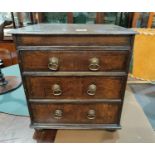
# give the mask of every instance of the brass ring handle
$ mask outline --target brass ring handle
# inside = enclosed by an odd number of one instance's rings
[[[89,70],[94,71],[95,71],[99,70],[100,66],[99,63],[99,59],[97,58],[93,58],[89,59],[90,64],[89,62]]]
[[[96,115],[96,114],[95,110],[91,109],[92,110],[89,110],[87,114],[87,118],[91,120],[95,119]]]
[[[54,71],[58,70],[59,66],[59,59],[56,57],[51,57],[50,59],[49,57],[49,61],[48,68],[53,71]]]
[[[88,86],[87,94],[91,96],[95,95],[96,93],[96,89],[97,89],[95,84],[92,84]]]
[[[61,119],[63,115],[63,111],[59,109],[58,109],[54,111],[54,118],[57,119]]]
[[[56,84],[55,83],[52,87],[53,95],[55,96],[59,96],[63,93],[62,92],[60,85]]]

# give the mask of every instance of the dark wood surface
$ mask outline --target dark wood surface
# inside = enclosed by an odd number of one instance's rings
[[[105,17],[104,12],[96,12],[96,18],[95,23],[98,24],[103,24],[104,22],[104,15]]]
[[[48,67],[49,62],[49,58],[55,57],[58,58],[59,62],[58,66],[58,71],[90,71],[89,66],[91,64],[90,59],[93,58],[98,58],[99,62],[99,69],[96,71],[124,71],[126,70],[127,62],[126,60],[128,56],[128,51],[99,51],[95,50],[97,51],[76,51],[78,52],[72,51],[22,51],[22,58],[21,58],[23,62],[23,70],[26,71],[50,71],[50,69]]]
[[[80,45],[81,46],[38,46],[40,45],[34,46],[17,46],[18,51],[22,51],[20,52],[25,51],[107,51],[108,49],[108,52],[117,51],[130,51],[132,47],[131,47],[130,43],[128,46],[91,46],[93,45],[88,46],[84,46]]]
[[[12,59],[11,53],[8,49],[4,48],[0,48],[0,58],[3,62],[4,67],[11,66],[13,64]]]
[[[51,130],[47,129],[38,130],[36,129],[34,133],[33,138],[34,139],[38,142],[36,143],[51,143],[52,142],[53,143],[55,139],[57,131],[56,129]]]
[[[32,35],[17,35],[16,39],[19,46],[35,46],[39,45],[44,46],[80,46],[88,46],[92,45],[97,46],[129,46],[131,41],[130,38],[131,40],[130,36],[122,35],[102,35],[80,35],[68,35],[70,36],[64,35],[43,35],[34,36]]]
[[[73,23],[73,12],[67,12],[67,23]]]
[[[103,72],[85,72],[87,71],[83,72],[76,72],[78,71],[74,72],[57,72],[47,71],[49,72],[41,71],[34,71],[36,72],[32,71],[23,71],[22,74],[24,76],[44,76],[48,77],[48,76],[50,77],[51,76],[55,77],[53,76],[68,76],[66,77],[73,76],[81,77],[88,76],[97,76],[95,77],[100,76],[127,76],[127,73],[123,72],[107,72],[109,71]]]
[[[52,104],[48,103],[44,104],[34,103],[36,104],[31,104],[33,115],[33,121],[36,123],[70,123],[77,124],[75,123],[84,124],[117,124],[118,118],[119,109],[121,106],[121,104],[100,103],[96,104],[96,103],[91,104],[87,103],[82,104],[66,104],[68,103],[62,104],[63,103],[57,104]],[[89,110],[95,110],[95,118],[93,119],[88,119],[87,117]],[[54,117],[55,111],[57,110],[62,110],[62,118],[58,119]]]
[[[15,43],[14,45],[13,41],[9,41],[9,40],[7,41],[1,41],[0,44],[0,57],[3,61],[4,62],[4,66],[10,66],[14,64],[17,64],[18,63],[16,50],[15,47]]]
[[[71,123],[73,124],[61,123],[37,123],[33,122],[33,124],[32,122],[30,126],[31,128],[40,129],[51,129],[49,130],[58,129],[66,130],[70,129],[68,130],[73,129],[87,129],[92,130],[96,129],[101,130],[105,130],[109,129],[116,130],[122,129],[121,125],[119,124],[92,124],[88,123],[84,124],[79,123],[77,124],[78,123],[75,124]]]
[[[84,129],[116,129],[120,128],[120,121],[123,102],[129,64],[131,56],[134,31],[116,26],[108,25],[72,25],[42,24],[18,29],[13,32],[19,55],[19,61],[30,112],[31,120],[31,127],[38,129]],[[48,59],[53,56],[56,57],[60,60],[59,69],[55,71],[48,70]],[[88,70],[89,62],[89,59],[93,57],[98,57],[101,70],[95,71]],[[58,84],[61,89],[61,95],[57,96],[53,95],[53,84]],[[88,89],[91,83],[92,84],[96,85],[96,91],[94,95],[88,95]],[[88,112],[90,112],[93,118],[95,110],[95,118],[91,119],[88,119]],[[63,110],[63,117],[57,119],[57,111],[62,115]],[[53,112],[56,113],[56,117],[53,118]],[[102,102],[101,100],[106,101],[108,102]]]
[[[29,98],[44,98],[49,99],[47,98],[56,99],[121,99],[122,90],[124,83],[125,85],[124,78],[122,77],[96,77],[90,76],[92,77],[81,77],[83,78],[77,77],[26,77],[27,90]],[[60,85],[62,92],[61,96],[56,96],[53,94],[52,87],[55,83],[56,84]],[[95,83],[96,87],[96,91],[95,95],[91,96],[87,94],[88,86]]]

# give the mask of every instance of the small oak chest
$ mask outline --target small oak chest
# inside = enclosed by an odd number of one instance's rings
[[[113,25],[109,25],[65,24],[40,24],[21,28],[12,31],[15,43],[17,48],[20,68],[28,105],[31,121],[31,126],[38,131],[50,129],[53,130],[53,134],[56,135],[56,129],[106,129],[113,130],[120,129],[120,121],[127,78],[129,66],[132,50],[135,32],[132,30]]]

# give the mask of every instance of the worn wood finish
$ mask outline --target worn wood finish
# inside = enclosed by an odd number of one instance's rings
[[[93,104],[94,103],[102,103],[106,102],[114,104],[121,104],[122,102],[122,100],[120,99],[77,99],[79,100],[71,99],[58,99],[60,100],[56,99],[29,99],[28,101],[32,103],[33,101],[33,104],[40,102],[44,104],[49,103],[55,103],[53,104],[62,103],[68,103],[77,104],[84,103],[88,103],[88,102]]]
[[[90,71],[89,66],[91,64],[90,59],[93,58],[98,58],[99,62],[99,69],[96,71],[125,71],[126,69],[127,63],[126,58],[127,60],[129,51],[76,51],[78,52],[70,51],[22,51],[22,55],[23,69],[25,71],[39,71],[37,70],[44,71],[50,71],[50,69],[48,67],[49,62],[49,58],[55,57],[58,58],[59,62],[59,66],[58,70],[61,71]]]
[[[50,130],[57,129],[100,129],[98,130],[104,129],[102,130],[109,129],[120,129],[122,128],[120,124],[116,123],[118,124],[89,124],[91,123],[83,124],[76,124],[78,123],[74,124],[60,123],[53,124],[55,123],[33,123],[29,126],[32,128],[39,129],[52,129]]]
[[[4,64],[5,66],[9,66],[15,64],[17,64],[18,63],[16,49],[15,50],[15,45],[12,40],[10,41],[11,40],[8,40],[0,42],[0,58],[3,59],[4,59]],[[7,51],[8,52],[3,52],[3,51]]]
[[[121,91],[123,87],[124,83],[124,77],[95,77],[91,76],[93,77],[81,77],[83,78],[77,77],[26,77],[26,82],[28,89],[28,93],[30,98],[40,98],[63,99],[121,99]],[[61,87],[62,93],[60,96],[56,96],[53,94],[52,87],[54,84],[58,84]],[[88,88],[90,84],[95,84],[96,86],[96,91],[95,95],[91,96],[87,94]]]
[[[36,123],[72,123],[77,124],[75,123],[84,124],[88,124],[86,123],[95,124],[117,124],[119,108],[122,106],[119,104],[112,104],[108,103],[92,104],[87,103],[83,104],[59,104],[41,104],[37,103],[39,104],[31,104],[32,110],[34,115],[33,120]],[[88,119],[87,117],[89,110],[95,110],[95,118],[93,119]],[[62,110],[62,118],[58,119],[54,117],[54,114],[56,110]]]
[[[12,61],[11,52],[10,51],[6,49],[0,48],[0,58],[3,62],[4,63],[4,67],[11,66],[13,62]]]
[[[97,12],[96,15],[96,19],[95,23],[98,24],[103,24],[104,22],[104,12]]]
[[[66,46],[70,45],[75,46],[86,46],[90,45],[103,46],[110,46],[108,45],[117,46],[125,46],[130,45],[130,37],[128,36],[119,36],[121,35],[113,36],[108,36],[110,35],[104,36],[84,36],[86,35],[79,36],[71,35],[63,36],[65,35],[59,36],[60,35],[53,36],[39,35],[41,36],[25,35],[20,35],[22,36],[17,36],[16,40],[17,38],[18,45],[23,46],[21,45],[28,46],[34,46],[38,45],[45,46]]]
[[[73,23],[73,13],[71,12],[67,12],[67,23]]]
[[[147,28],[151,28],[153,23],[153,19],[155,15],[155,12],[150,12],[149,15],[147,26]]]
[[[107,51],[108,52],[113,51],[111,52],[116,51],[118,52],[129,51],[131,50],[130,44],[129,46],[94,46],[90,45],[92,46],[18,46],[17,48],[20,52],[27,51],[46,51],[44,52],[49,51],[74,51],[72,52],[79,51],[105,51],[103,52]]]
[[[26,71],[22,72],[22,75],[25,76],[47,76],[45,77],[50,76],[68,76],[66,77],[71,76],[76,76],[80,77],[87,76],[120,76],[118,77],[123,76],[127,76],[127,73],[123,72],[107,72],[109,71],[103,72],[85,72],[87,71],[83,72],[76,72],[78,71],[74,72],[55,72],[47,71],[49,72],[41,71],[42,72],[38,71],[34,72],[35,71]]]
[[[42,130],[38,130],[36,129],[34,133],[33,138],[34,139],[38,142],[36,143],[49,143],[54,142],[56,136],[57,130],[50,130],[46,129]]]
[[[21,28],[13,30],[12,31],[11,33],[15,35],[52,35],[89,35],[125,35],[125,36],[130,35],[134,35],[135,33],[136,32],[131,29],[127,29],[116,25],[108,24],[71,24],[36,24],[38,25],[34,25]]]
[[[133,41],[135,32],[133,30],[122,28],[118,26],[96,24],[98,25],[70,24],[40,24],[38,25],[30,26],[18,29],[13,31],[13,37],[17,47],[21,72],[31,118],[31,127],[37,129],[108,129],[120,129],[120,121],[126,83],[130,60],[132,52]],[[48,69],[49,58],[56,57],[59,61],[59,65],[58,70],[54,71]],[[93,71],[88,69],[91,57],[98,59],[93,59],[93,61],[100,65],[99,70]],[[42,132],[38,131],[34,137],[37,137],[38,133],[44,137]],[[53,137],[55,132],[55,131],[51,130]],[[55,88],[58,92],[55,97]],[[54,60],[58,62],[56,58]]]

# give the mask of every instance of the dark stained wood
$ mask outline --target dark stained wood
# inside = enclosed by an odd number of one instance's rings
[[[97,71],[126,71],[127,62],[126,60],[128,57],[128,51],[76,51],[78,52],[70,51],[26,51],[22,51],[24,53],[22,53],[23,69],[25,71],[50,71],[50,69],[48,67],[49,62],[49,58],[56,57],[59,59],[59,66],[58,71],[90,71],[89,67],[91,58],[98,58],[100,67],[99,68]]]
[[[54,142],[56,136],[57,130],[56,129],[50,130],[47,129],[39,130],[36,129],[34,133],[33,138],[34,139],[38,142],[36,143],[49,143]]]
[[[103,72],[94,72],[96,71],[92,72],[85,72],[87,71],[83,72],[76,72],[78,71],[74,72],[56,72],[48,71],[50,72],[41,71],[43,72],[39,71],[34,72],[32,71],[26,71],[22,72],[22,75],[25,76],[45,76],[47,77],[54,76],[52,77],[57,76],[67,76],[65,77],[74,76],[80,77],[91,76],[120,76],[118,77],[122,76],[126,76],[127,74],[124,72],[107,72],[109,71]]]
[[[104,12],[97,12],[96,15],[96,24],[103,24],[104,22]]]
[[[0,49],[0,58],[3,62],[4,63],[4,67],[11,66],[13,64],[12,61],[11,52],[9,52],[9,50],[1,48]]]
[[[115,124],[89,124],[91,123],[87,124],[89,123],[85,124],[75,124],[59,123],[53,124],[55,123],[35,123],[33,122],[30,126],[31,128],[42,129],[97,129],[95,130],[100,129],[117,129],[117,130],[122,128],[120,124],[119,123]]]
[[[77,51],[108,51],[106,52],[115,51],[121,51],[119,52],[125,51],[129,51],[131,50],[131,46],[130,45],[128,46],[94,46],[90,45],[92,46],[18,46],[17,49],[18,50],[21,52],[29,51],[33,51],[31,52],[36,51],[74,51],[72,52]]]
[[[73,13],[71,12],[67,12],[67,23],[73,23]]]
[[[4,63],[5,66],[9,66],[15,64],[17,64],[18,63],[16,50],[15,45],[13,42],[14,41],[10,41],[10,40],[8,41],[4,41],[0,42],[0,58],[3,59]]]
[[[21,73],[22,81],[22,82],[24,89],[26,99],[28,102],[29,97],[28,99],[28,94],[27,90],[26,81],[24,76],[22,76],[22,75]],[[20,72],[22,73],[22,62],[20,58],[20,54],[18,50],[17,51],[18,55],[18,59]],[[30,124],[32,124],[32,120],[31,119],[33,116],[31,110],[32,112],[30,105],[31,104],[27,104],[30,116]],[[14,41],[16,41],[16,37],[14,36],[13,35]]]
[[[72,99],[58,99],[60,100],[54,99],[29,99],[28,101],[32,103],[32,102],[35,103],[36,103],[40,102],[44,104],[49,103],[55,103],[53,104],[62,103],[70,103],[75,104],[79,103],[77,104],[84,103],[89,103],[87,102],[92,103],[102,103],[106,102],[116,104],[121,104],[122,102],[122,100],[120,99],[90,99],[92,100],[88,99],[76,99],[78,100]]]
[[[39,104],[34,103],[36,104],[31,104],[32,110],[34,116],[33,118],[33,122],[38,123],[67,123],[71,124],[72,123],[77,124],[75,123],[82,124],[88,124],[86,123],[93,124],[117,124],[117,118],[119,110],[119,108],[122,106],[119,104],[112,104],[108,103],[92,104],[87,103],[83,104],[49,104],[41,104],[37,103]],[[62,110],[62,118],[58,119],[57,120],[54,116],[55,110]],[[90,110],[95,110],[95,118],[93,119],[88,119],[87,117],[89,109]]]
[[[11,52],[14,52],[16,49],[14,42],[11,40],[6,40],[1,42],[0,43],[0,48],[5,48]]]
[[[120,99],[121,97],[121,91],[124,84],[124,78],[122,77],[95,77],[91,76],[93,77],[81,77],[83,78],[77,77],[30,77],[26,77],[26,82],[28,90],[29,97],[32,98],[46,98],[57,99]],[[63,93],[59,96],[55,96],[53,93],[52,88],[54,84],[56,84],[60,85],[62,92]],[[87,91],[90,84],[95,84],[96,86],[96,92],[94,96],[87,95]]]
[[[24,35],[25,36],[21,35],[22,36],[17,36],[17,39],[18,45],[35,46],[35,45],[46,46],[58,46],[56,45],[64,46],[68,45],[75,46],[87,46],[89,45],[102,46],[100,45],[105,46],[125,46],[130,45],[130,37],[128,36],[119,36],[121,35],[113,36],[109,36],[111,35],[105,36],[98,36],[100,35],[90,37],[89,35],[87,36],[81,35],[83,36],[78,35],[78,36],[73,35],[65,36],[46,36],[44,35],[40,36]]]
[[[30,114],[31,118],[31,127],[37,129],[41,129],[45,130],[50,129],[120,129],[120,121],[126,83],[127,77],[132,51],[134,31],[117,26],[97,24],[98,25],[70,24],[37,24],[39,25],[30,26],[12,31],[13,37],[18,49],[19,62]],[[58,70],[54,71],[48,69],[48,63],[50,57],[57,57],[59,61],[59,66]],[[92,57],[98,58],[100,67],[98,71],[92,71],[88,69],[89,63]],[[48,139],[49,136],[46,137],[41,131],[37,131],[34,137],[40,139],[39,137],[43,137]],[[56,97],[53,93],[53,86],[59,90]],[[91,91],[87,92],[89,87],[93,89],[94,96]],[[54,131],[51,131],[53,136]]]
[[[137,27],[137,23],[140,16],[140,13],[138,12],[134,12],[133,14],[132,27],[133,28]]]
[[[153,21],[154,15],[155,17],[155,12],[150,12],[149,15],[147,26],[147,28],[152,28]]]

